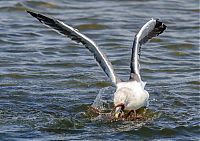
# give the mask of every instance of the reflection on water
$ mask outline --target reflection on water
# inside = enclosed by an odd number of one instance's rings
[[[154,0],[132,1],[128,0],[124,1],[111,0],[107,1],[81,1],[31,0],[10,1],[0,0],[0,7],[0,107],[0,135],[1,140],[23,140],[27,139],[40,140],[92,140],[96,139],[103,140],[146,140],[182,140],[198,140],[199,136],[199,93],[200,87],[199,73],[200,69],[199,50],[199,11],[198,2],[194,0],[190,1],[168,1]],[[125,119],[113,120],[111,113],[113,106],[113,95],[115,88],[111,86],[108,80],[94,60],[91,54],[81,45],[75,43],[53,32],[39,23],[25,12],[25,9],[29,9],[53,16],[76,28],[94,40],[108,56],[112,63],[116,71],[123,80],[127,80],[129,75],[129,63],[131,52],[132,41],[135,34],[143,24],[152,17],[161,19],[168,27],[165,33],[154,39],[146,45],[142,47],[141,62],[142,79],[147,82],[146,88],[150,94],[150,103],[148,109],[141,109],[144,118],[140,120]]]

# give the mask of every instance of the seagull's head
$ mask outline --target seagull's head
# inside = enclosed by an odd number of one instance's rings
[[[115,107],[115,111],[114,115],[116,119],[117,119],[124,116],[124,104],[120,104]]]

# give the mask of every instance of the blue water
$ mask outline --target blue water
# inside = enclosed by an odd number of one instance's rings
[[[84,1],[74,0],[62,0],[58,1],[54,0],[8,0],[10,1],[0,0],[0,37],[0,140],[199,140],[200,136],[199,125],[199,113],[200,69],[200,50],[199,45],[200,31],[199,12],[200,14],[199,2],[195,0],[167,0],[163,1],[159,0],[126,0],[122,1],[116,0],[108,0],[96,1],[88,0]],[[117,74],[124,80],[128,80],[130,71],[129,66],[131,54],[131,47],[134,36],[141,26],[151,18],[159,18],[168,26],[166,31],[161,35],[142,47],[141,62],[142,79],[147,82],[146,88],[150,95],[150,101],[145,120],[139,121],[112,121],[108,115],[113,106],[113,93],[114,89],[106,76],[94,60],[92,55],[83,46],[61,36],[42,25],[36,20],[26,13],[25,8],[55,17],[74,27],[94,40],[105,53],[111,61]],[[92,106],[100,109],[103,113],[96,113],[92,110]]]

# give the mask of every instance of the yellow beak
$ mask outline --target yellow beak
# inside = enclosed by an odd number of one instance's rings
[[[120,117],[121,113],[120,112],[116,112],[118,113],[115,113],[115,118],[118,119]]]
[[[115,109],[115,114],[114,115],[116,119],[121,118],[119,117],[123,116],[124,112],[123,114],[122,108],[123,107],[119,106]]]

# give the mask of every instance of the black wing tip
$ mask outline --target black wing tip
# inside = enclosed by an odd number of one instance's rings
[[[27,14],[28,12],[29,14],[37,19],[42,23],[47,23],[45,24],[49,23],[47,24],[54,23],[55,23],[56,20],[55,19],[45,15],[39,13],[33,12],[29,10],[26,10]]]
[[[155,28],[157,28],[159,31],[158,35],[163,33],[164,31],[165,29],[166,31],[167,26],[162,22],[158,20],[160,19],[156,19],[156,23]]]
[[[26,10],[26,12],[30,14],[32,16],[36,18],[37,18],[37,16],[38,14],[29,10]]]
[[[41,19],[37,18],[41,15],[39,14],[29,10],[26,10],[26,12],[32,16],[37,19],[42,23]]]

